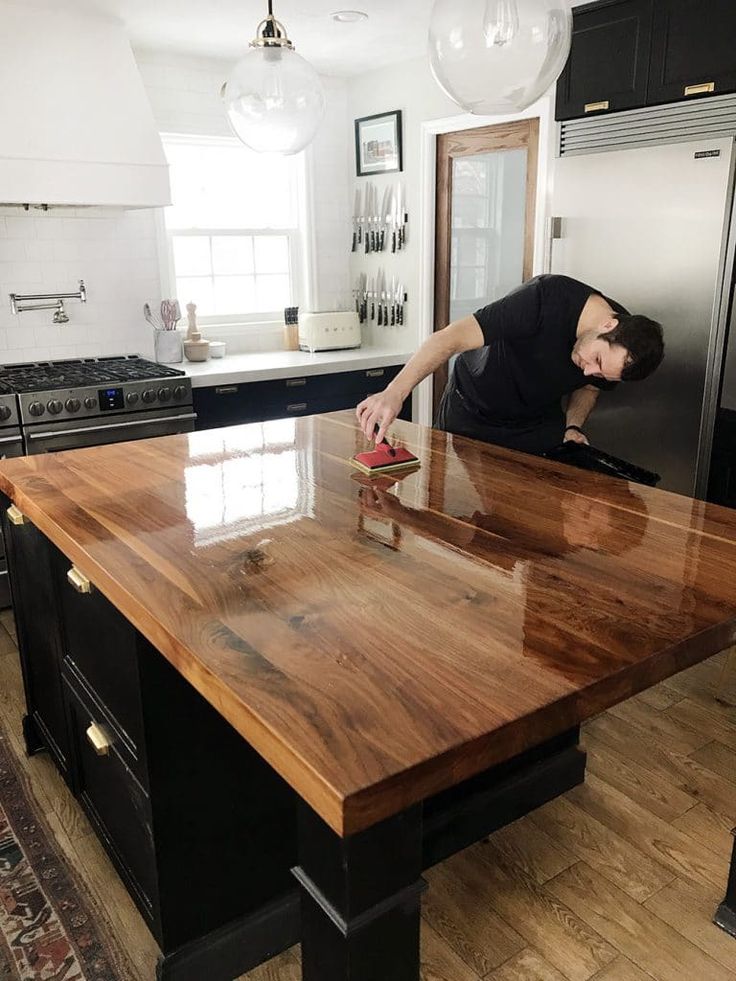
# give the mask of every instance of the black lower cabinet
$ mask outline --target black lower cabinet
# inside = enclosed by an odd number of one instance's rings
[[[52,565],[56,560],[56,551],[45,538],[4,495],[0,495],[2,523],[16,622],[27,709],[24,725],[26,748],[30,755],[43,748],[48,749],[65,780],[71,784],[72,776],[69,764],[69,740],[68,723],[60,675],[61,650],[58,626],[58,608],[57,589]]]
[[[365,397],[383,390],[400,371],[404,365],[392,366],[321,375],[312,375],[264,381],[194,388],[193,395],[198,430],[319,414],[353,408]],[[400,418],[411,420],[412,401],[410,396],[403,406]]]
[[[721,408],[717,415],[714,432],[708,490],[707,498],[710,502],[736,508],[736,411]]]

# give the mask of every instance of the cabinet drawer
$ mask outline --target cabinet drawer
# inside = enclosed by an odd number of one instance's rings
[[[147,793],[126,763],[115,733],[87,698],[65,678],[74,754],[77,768],[78,796],[90,818],[100,834],[103,843],[145,915],[150,919],[154,919],[157,903],[157,882],[150,802]],[[108,737],[110,745],[104,752],[94,746],[91,738],[102,735]],[[98,729],[89,732],[94,725]]]
[[[93,585],[90,593],[78,592],[67,577],[71,566],[69,560],[59,553],[57,560],[57,574],[62,615],[64,655],[104,709],[112,718],[133,761],[140,761],[144,740],[138,669],[136,632],[133,627]]]

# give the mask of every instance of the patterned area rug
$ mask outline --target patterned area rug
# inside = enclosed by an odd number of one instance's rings
[[[0,980],[5,981],[127,981],[127,973],[113,942],[94,921],[94,904],[60,852],[40,810],[26,795],[9,742],[0,727]]]

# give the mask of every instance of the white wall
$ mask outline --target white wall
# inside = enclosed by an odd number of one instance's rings
[[[363,188],[368,181],[379,187],[379,202],[387,184],[394,185],[399,179],[403,185],[409,218],[406,249],[394,255],[390,251],[369,255],[360,252],[351,257],[351,277],[354,281],[362,271],[374,276],[380,268],[384,270],[389,281],[394,274],[405,284],[408,300],[405,309],[404,329],[387,329],[368,324],[364,331],[369,340],[404,350],[412,350],[417,346],[419,337],[420,235],[419,223],[421,191],[420,176],[421,124],[427,120],[455,115],[459,108],[441,92],[431,75],[427,60],[422,58],[348,79],[348,108],[351,130],[354,119],[396,109],[402,109],[403,139],[403,172],[365,177],[356,177],[355,151],[351,149],[350,173],[351,177],[351,212],[355,188]]]
[[[122,212],[109,209],[52,209],[47,212],[0,209],[0,363],[37,359],[60,358],[137,352],[150,357],[153,353],[151,330],[142,317],[142,304],[161,300],[160,264],[157,243],[157,219],[155,211]],[[349,288],[347,235],[349,231],[348,168],[350,141],[345,83],[339,79],[324,79],[328,101],[325,121],[309,153],[308,165],[314,181],[310,193],[314,221],[309,230],[316,249],[307,280],[312,306],[331,309]],[[232,65],[228,62],[147,52],[135,53],[159,131],[226,136],[231,134],[219,100],[219,89]],[[69,325],[52,326],[52,310],[11,315],[8,293],[74,292],[80,277],[86,281],[89,299],[85,306],[68,301]],[[242,350],[269,350],[281,346],[281,330],[253,331],[238,347]]]
[[[53,358],[68,358],[123,353],[153,354],[152,337],[141,313],[142,302],[159,297],[159,281],[154,222],[152,211],[113,212],[107,209],[52,209],[47,212],[0,208],[0,363]],[[11,314],[8,293],[29,293],[76,292],[79,279],[84,279],[88,289],[88,302],[64,301],[70,322],[63,326],[52,326],[53,310]]]

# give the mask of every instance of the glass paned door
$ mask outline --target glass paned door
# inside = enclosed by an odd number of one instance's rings
[[[532,276],[539,120],[532,119],[443,134],[437,140],[436,232],[435,239],[435,306],[434,327],[436,331],[494,301]],[[434,377],[434,407],[436,411],[452,365],[440,366]]]

